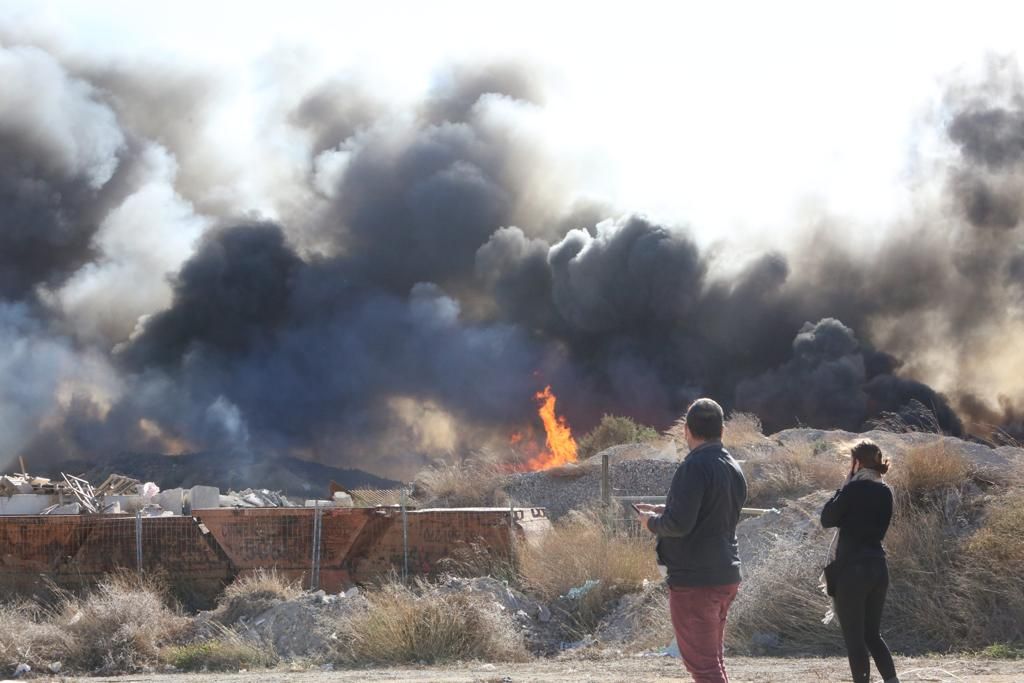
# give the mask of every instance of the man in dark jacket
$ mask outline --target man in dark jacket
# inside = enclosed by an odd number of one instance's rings
[[[694,402],[686,412],[684,433],[690,452],[676,471],[664,506],[639,505],[639,523],[657,536],[658,563],[666,569],[672,622],[684,664],[697,683],[728,683],[724,664],[723,641],[728,610],[736,595],[740,578],[740,562],[735,531],[748,492],[741,468],[721,444],[724,419],[722,408],[714,400],[703,398]]]

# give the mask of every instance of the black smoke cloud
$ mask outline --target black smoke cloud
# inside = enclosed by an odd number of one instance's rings
[[[117,174],[125,165],[127,142],[111,111],[102,104],[93,85],[75,77],[47,52],[28,46],[6,48],[0,43],[0,81],[4,92],[0,105],[0,293],[0,297],[17,300],[30,296],[37,285],[57,285],[96,256],[92,242],[104,213],[119,193]]]
[[[285,322],[289,301],[301,261],[285,244],[284,235],[277,226],[270,224],[242,224],[207,234],[196,255],[185,263],[173,282],[174,301],[171,308],[155,315],[144,323],[144,330],[132,340],[122,355],[128,365],[137,370],[153,367],[176,367],[187,358],[206,349],[226,357],[244,354],[263,341]]]
[[[246,427],[232,448],[291,448],[297,444],[318,449],[341,442],[352,459],[368,457],[386,432],[395,427],[388,400],[402,396],[446,407],[458,421],[495,426],[528,418],[529,403],[522,400],[534,387],[532,372],[540,364],[542,348],[514,325],[474,323],[463,319],[459,303],[430,283],[417,284],[404,296],[393,296],[382,288],[351,280],[345,259],[304,261],[287,245],[280,226],[265,223],[236,225],[211,233],[179,275],[171,308],[150,318],[120,352],[120,360],[140,373],[157,367],[174,381],[162,383],[172,405],[220,406],[228,417],[244,416]],[[210,415],[202,414],[196,426],[209,429]],[[194,440],[194,431],[182,434]]]
[[[279,206],[276,220],[243,217],[248,208],[198,200],[196,209],[211,226],[166,276],[164,298],[138,319],[130,335],[99,341],[82,333],[51,293],[86,268],[101,268],[110,257],[102,237],[115,206],[144,182],[133,155],[153,144],[198,169],[202,140],[168,112],[153,118],[145,112],[208,92],[202,81],[181,77],[165,99],[130,70],[72,69],[39,48],[0,49],[6,72],[50,74],[38,97],[22,96],[23,107],[0,106],[0,164],[3,330],[12,344],[46,340],[58,365],[93,369],[45,376],[32,364],[19,379],[43,387],[50,398],[3,393],[4,403],[22,407],[9,448],[41,458],[140,449],[208,449],[264,455],[284,453],[404,475],[423,458],[503,439],[533,418],[533,393],[550,382],[576,430],[587,429],[605,413],[623,413],[664,428],[697,396],[712,395],[729,408],[757,412],[771,431],[798,424],[858,430],[895,414],[912,426],[936,424],[951,434],[965,433],[962,417],[996,423],[1018,421],[1017,397],[944,396],[927,385],[927,355],[937,341],[963,365],[1019,314],[1022,297],[1018,215],[1022,105],[1020,79],[998,68],[996,82],[951,90],[946,106],[950,155],[941,202],[900,225],[875,249],[850,250],[836,221],[811,238],[732,264],[726,251],[704,249],[687,230],[593,204],[577,203],[540,144],[531,145],[516,123],[542,112],[542,89],[528,70],[507,66],[449,70],[414,111],[395,112],[357,85],[335,79],[298,98],[280,124],[306,140],[310,155],[291,196],[307,199]],[[196,169],[167,180],[180,197],[204,197],[202,174]],[[124,281],[108,292],[112,309],[134,284]],[[203,98],[181,109],[185,118],[206,115]]]
[[[920,424],[922,417],[930,415],[941,431],[958,436],[963,434],[962,423],[949,406],[947,400],[925,384],[891,374],[894,369],[893,359],[862,345],[852,330],[838,320],[827,318],[814,324],[806,323],[794,339],[792,358],[780,366],[757,377],[741,381],[736,388],[736,408],[759,415],[768,430],[780,429],[795,422],[811,425],[829,425],[852,431],[862,429],[869,418],[897,417],[903,425],[913,428],[924,428],[931,425]]]

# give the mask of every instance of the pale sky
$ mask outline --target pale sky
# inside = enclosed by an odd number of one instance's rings
[[[224,118],[237,145],[247,103],[259,90],[256,67],[283,50],[301,51],[308,64],[310,82],[334,74],[354,74],[386,98],[416,98],[444,64],[500,58],[525,61],[544,73],[549,95],[540,119],[549,139],[574,159],[579,192],[668,221],[691,224],[705,241],[727,234],[764,238],[792,225],[801,216],[821,210],[850,219],[868,230],[882,227],[905,209],[913,169],[920,159],[921,138],[935,116],[944,81],[959,70],[978,71],[987,54],[1024,53],[1023,12],[1016,3],[635,2],[599,8],[593,2],[243,2],[235,0],[180,0],[173,2],[0,0],[0,22],[54,38],[73,52],[189,63],[227,74],[237,86],[235,114]]]

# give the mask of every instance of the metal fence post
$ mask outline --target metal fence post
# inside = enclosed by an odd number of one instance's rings
[[[518,539],[515,528],[515,506],[514,501],[511,497],[509,500],[509,557],[512,567],[516,567],[516,544]]]
[[[316,591],[319,587],[321,552],[322,522],[322,509],[317,501],[314,506],[313,523],[312,556],[310,583],[310,591]]]
[[[403,485],[400,490],[400,497],[403,531],[403,573],[402,575],[403,583],[406,583],[408,578],[408,562],[409,558],[408,539],[408,522],[406,496],[406,487]]]
[[[140,575],[143,571],[143,559],[142,536],[142,514],[141,510],[136,510],[135,527],[136,555],[137,570]]]
[[[601,502],[606,508],[610,505],[611,501],[610,468],[609,457],[608,453],[603,453],[601,463]]]

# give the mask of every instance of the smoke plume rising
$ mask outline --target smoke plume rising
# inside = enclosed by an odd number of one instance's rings
[[[987,389],[982,380],[1024,363],[1011,347],[1024,301],[1024,255],[1019,240],[1024,179],[1024,83],[1014,62],[993,59],[986,80],[951,84],[940,115],[944,162],[919,179],[922,194],[913,215],[896,217],[881,244],[860,245],[834,216],[792,234],[772,251],[739,262],[728,249],[701,246],[686,227],[659,224],[627,209],[580,201],[534,129],[544,114],[543,89],[531,72],[515,65],[450,69],[414,110],[395,108],[344,77],[316,84],[267,123],[268,137],[292,142],[290,156],[270,148],[251,153],[259,164],[223,157],[206,125],[219,87],[216,80],[151,65],[84,64],[37,45],[0,43],[0,407],[2,456],[50,460],[135,450],[247,452],[258,458],[283,453],[405,477],[428,458],[499,442],[534,417],[536,392],[551,384],[571,425],[585,431],[605,413],[625,414],[663,429],[697,396],[710,395],[731,409],[756,412],[771,431],[798,424],[859,430],[888,413],[915,425],[922,408],[947,433],[987,436],[992,426],[1019,434],[1023,393],[1018,383]],[[278,180],[255,207],[246,198],[268,177]]]

